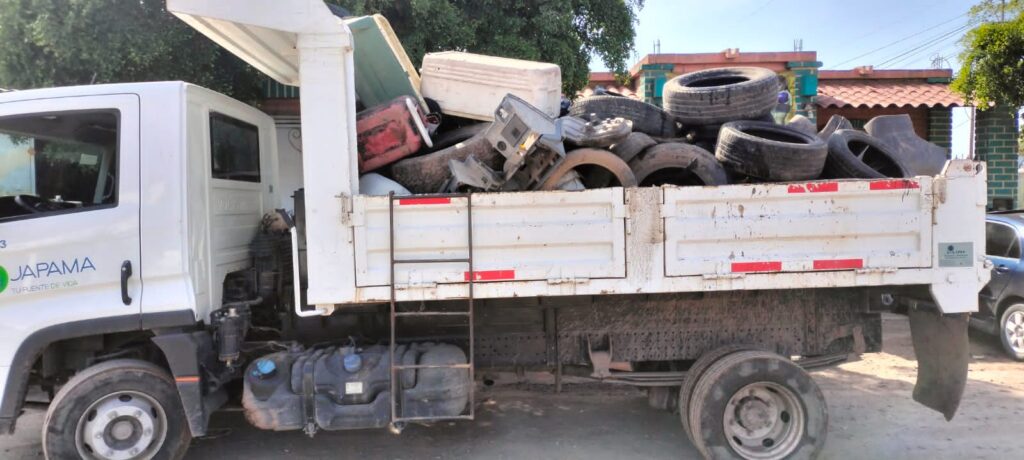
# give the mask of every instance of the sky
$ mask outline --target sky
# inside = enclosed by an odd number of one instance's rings
[[[647,0],[639,15],[635,47],[638,57],[653,52],[654,41],[660,40],[662,53],[716,52],[729,48],[739,48],[741,52],[770,51],[793,51],[795,39],[802,39],[804,51],[817,51],[825,69],[850,68],[861,65],[873,65],[878,68],[931,68],[933,55],[938,54],[950,62],[945,67],[955,67],[961,28],[969,23],[966,12],[975,2],[968,0]]]
[[[958,69],[959,40],[968,25],[967,11],[975,2],[970,0],[647,0],[639,14],[635,46],[636,54],[629,64],[654,51],[654,41],[660,41],[662,53],[718,52],[728,48],[737,48],[742,52],[775,51],[793,51],[795,39],[802,39],[803,51],[817,51],[818,60],[823,62],[823,69],[849,69],[862,65],[872,65],[876,68],[932,68],[933,60],[941,59],[942,67]],[[967,109],[954,110],[954,156],[965,156],[969,127]],[[607,70],[598,60],[592,63],[593,70]]]

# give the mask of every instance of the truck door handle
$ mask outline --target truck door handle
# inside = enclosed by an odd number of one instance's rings
[[[121,270],[121,294],[123,305],[129,305],[132,303],[132,299],[128,293],[128,280],[133,275],[131,260],[126,260],[122,263]]]
[[[996,271],[999,273],[1006,273],[1010,271],[1009,267],[1008,267],[1005,265],[999,265],[996,267]]]

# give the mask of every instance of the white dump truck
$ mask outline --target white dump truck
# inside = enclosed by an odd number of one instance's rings
[[[192,438],[206,434],[210,414],[234,397],[252,424],[266,430],[400,429],[408,423],[474,418],[476,381],[500,370],[538,369],[647,388],[652,405],[679,412],[685,430],[704,455],[716,458],[805,458],[815,456],[824,443],[828,420],[825,400],[804,367],[881,348],[881,313],[895,302],[907,305],[920,369],[914,398],[952,418],[967,376],[967,320],[990,273],[984,264],[985,167],[980,163],[952,159],[939,176],[873,180],[835,180],[698,187],[613,187],[585,190],[391,196],[359,194],[351,31],[319,0],[168,0],[168,10],[274,79],[301,88],[301,183],[283,183],[273,120],[256,109],[222,95],[182,82],[103,85],[7,92],[0,99],[0,318],[0,429],[12,433],[30,387],[51,395],[42,435],[46,458],[134,459],[181,458]]]

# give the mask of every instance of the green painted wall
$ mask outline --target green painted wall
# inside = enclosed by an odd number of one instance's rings
[[[1018,192],[1019,175],[1018,171],[1017,118],[1016,111],[1005,107],[994,107],[987,110],[977,112],[975,150],[977,159],[985,161],[988,169],[988,202],[991,207],[994,199],[1011,199],[1010,209],[1020,207]]]
[[[948,158],[950,157],[952,144],[952,108],[937,107],[929,109],[928,116],[928,125],[927,140],[945,149]]]

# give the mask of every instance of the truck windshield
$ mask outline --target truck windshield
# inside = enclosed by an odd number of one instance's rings
[[[70,210],[116,204],[117,196],[116,183],[117,161],[118,115],[116,110],[97,110],[11,116],[0,118],[0,220],[41,215]]]

